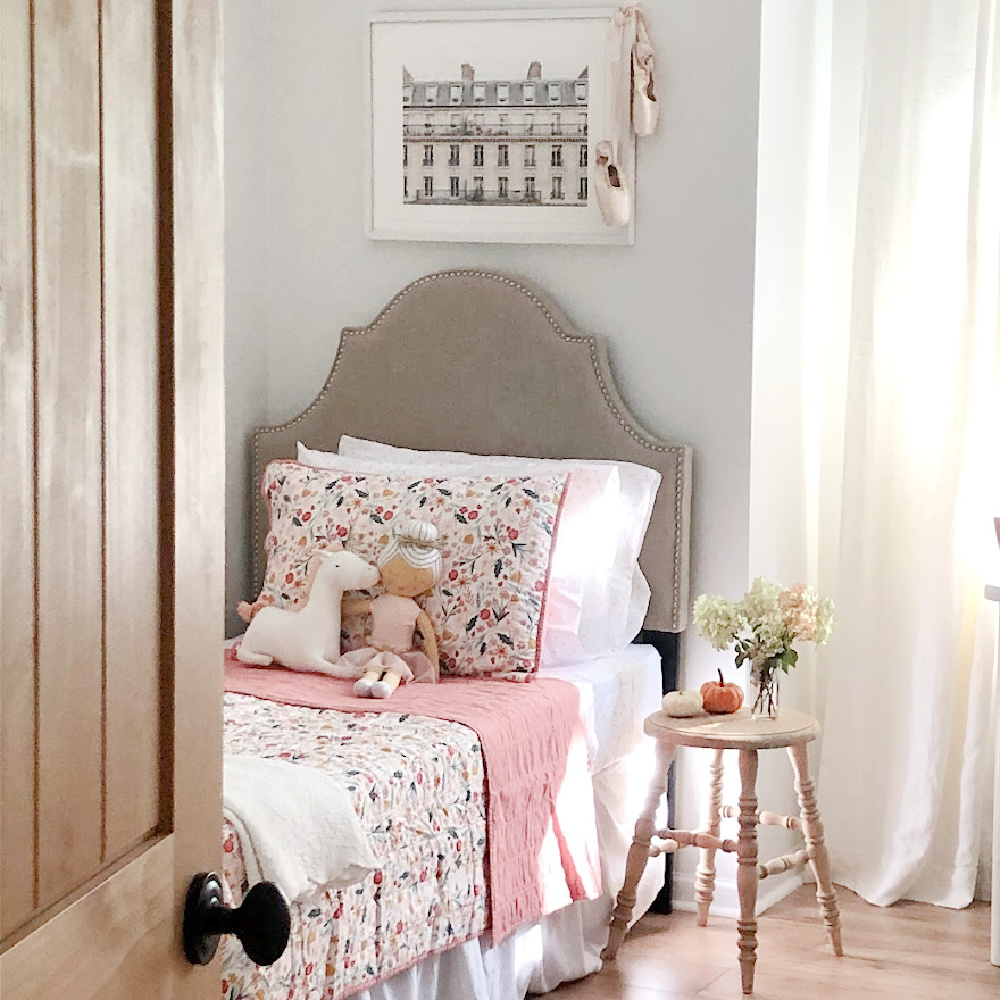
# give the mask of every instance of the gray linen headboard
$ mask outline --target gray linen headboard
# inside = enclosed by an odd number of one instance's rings
[[[663,477],[640,561],[652,591],[645,629],[680,632],[687,622],[691,477],[691,448],[662,442],[643,430],[624,404],[611,377],[605,346],[595,337],[578,333],[546,296],[517,277],[475,270],[451,270],[422,277],[401,290],[366,328],[344,328],[331,371],[321,392],[302,413],[281,426],[257,428],[253,440],[253,466],[256,484],[269,460],[295,457],[297,440],[314,449],[335,450],[343,433],[412,448],[552,458],[563,457],[627,460],[657,469]],[[255,493],[253,528],[255,584],[264,577],[267,513]]]

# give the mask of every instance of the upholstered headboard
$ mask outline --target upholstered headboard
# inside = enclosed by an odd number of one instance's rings
[[[253,438],[253,466],[257,483],[269,460],[294,457],[298,440],[315,449],[335,450],[343,433],[405,447],[493,454],[626,460],[658,469],[663,478],[640,562],[653,591],[645,628],[679,632],[687,621],[691,476],[691,449],[662,442],[643,430],[624,404],[611,377],[605,347],[596,337],[580,334],[542,293],[518,278],[483,271],[457,270],[427,275],[402,289],[367,327],[343,329],[331,371],[321,392],[302,413],[281,426],[258,428]],[[255,584],[264,577],[267,514],[255,498],[253,528]]]

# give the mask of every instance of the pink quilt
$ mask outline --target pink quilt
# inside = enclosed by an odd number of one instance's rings
[[[570,682],[540,677],[525,685],[449,677],[437,685],[417,684],[403,686],[387,701],[355,698],[351,682],[314,674],[242,666],[227,652],[225,690],[292,705],[357,713],[384,712],[444,719],[474,729],[481,741],[487,788],[487,850],[492,940],[495,945],[521,924],[532,922],[577,900],[598,898],[602,890],[586,736],[579,715],[578,691]]]

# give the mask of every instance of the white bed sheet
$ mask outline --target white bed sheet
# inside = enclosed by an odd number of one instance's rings
[[[614,762],[626,757],[643,739],[643,722],[646,717],[660,708],[662,683],[659,653],[651,645],[632,644],[612,654],[575,665],[539,671],[540,675],[571,681],[580,691],[581,712],[587,731],[591,755],[591,771],[595,774]]]
[[[546,673],[574,682],[581,693],[581,712],[590,740],[596,812],[604,889],[601,899],[575,903],[518,930],[495,948],[490,947],[486,937],[471,941],[424,961],[358,995],[359,1000],[522,1000],[527,993],[546,993],[562,983],[599,971],[615,895],[623,882],[626,859],[635,824],[645,798],[654,763],[654,743],[641,732],[644,718],[659,708],[661,684],[659,656],[651,646],[633,645],[606,657]],[[634,920],[646,912],[664,883],[665,857],[650,860],[638,887]]]

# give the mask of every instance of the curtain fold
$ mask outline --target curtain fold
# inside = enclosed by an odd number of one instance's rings
[[[787,17],[794,16],[811,57],[804,59],[797,106],[777,88],[794,82],[765,70],[769,39],[763,40],[760,183],[751,488],[751,569],[790,583],[805,578],[836,598],[837,624],[831,643],[807,659],[793,695],[824,723],[819,770],[820,795],[835,879],[882,906],[904,897],[951,906],[968,905],[989,862],[983,834],[992,760],[992,709],[996,646],[996,606],[982,599],[1000,564],[991,518],[1000,511],[1000,413],[998,409],[1000,262],[1000,45],[997,0],[819,0],[792,14],[789,2],[764,0],[764,26],[783,33],[771,56],[791,43]],[[793,187],[780,181],[794,163],[807,180]],[[766,215],[777,206],[784,220],[778,227]]]

